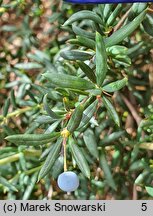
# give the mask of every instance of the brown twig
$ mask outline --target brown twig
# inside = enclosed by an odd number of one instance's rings
[[[132,200],[137,200],[138,198],[137,190],[136,189],[136,185],[134,183],[133,188],[133,195]]]
[[[122,25],[128,16],[131,9],[131,7],[122,17],[118,23],[114,28],[114,32],[118,30],[120,28],[121,28]]]
[[[147,8],[147,11],[153,13],[153,9],[149,8]]]
[[[138,114],[136,110],[132,104],[130,102],[125,96],[121,94],[121,97],[126,105],[130,111],[138,126],[139,126],[139,125],[142,120],[142,119]]]

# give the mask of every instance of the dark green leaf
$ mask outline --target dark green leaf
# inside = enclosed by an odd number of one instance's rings
[[[100,24],[102,24],[102,21],[100,17],[94,12],[86,10],[82,10],[72,15],[63,25],[64,26],[69,25],[79,20],[82,20],[87,19],[91,20]]]
[[[62,51],[60,52],[60,56],[67,60],[75,61],[77,60],[84,61],[92,58],[93,57],[93,53],[85,51],[77,50],[68,50],[66,51]]]
[[[78,127],[81,121],[84,109],[84,106],[80,104],[80,105],[77,106],[72,114],[72,115],[68,123],[67,128],[68,129],[70,133],[74,132]]]
[[[38,175],[38,172],[34,173],[36,174],[33,174],[30,180],[28,180],[28,185],[26,189],[25,190],[22,200],[28,200],[31,195],[32,192],[36,184],[37,179]]]
[[[82,153],[82,152],[75,142],[75,140],[71,137],[69,137],[69,145],[73,156],[79,168],[84,175],[88,178],[90,178],[90,169],[88,164],[83,154]]]
[[[145,31],[151,36],[153,37],[153,17],[151,15],[147,14],[146,17],[142,23]]]
[[[52,147],[41,169],[39,173],[38,180],[38,181],[43,178],[48,174],[55,162],[58,157],[58,155],[59,155],[62,142],[62,138],[59,138],[56,143],[55,142],[53,149]]]
[[[108,27],[109,26],[113,25],[116,20],[117,17],[120,13],[122,9],[123,9],[122,4],[118,4],[115,9],[116,10],[112,11],[111,15],[108,17],[107,22]]]
[[[3,116],[6,117],[7,116],[10,105],[10,98],[7,98],[4,105],[3,110]]]
[[[73,24],[72,27],[73,30],[76,35],[79,35],[87,38],[94,39],[95,39],[95,33],[90,32],[83,29]]]
[[[110,14],[112,14],[113,9],[114,5],[112,4],[105,4],[104,7],[103,14],[103,18],[105,22],[108,18]]]
[[[125,133],[125,131],[116,131],[118,132],[114,132],[108,136],[104,137],[100,142],[99,145],[105,146],[112,145],[112,141],[113,142],[117,140],[119,140],[119,138],[121,138]]]
[[[127,83],[128,79],[126,78],[121,79],[123,80],[119,80],[108,84],[102,87],[103,91],[110,92],[114,92],[119,90],[124,87]]]
[[[59,174],[63,171],[64,165],[64,158],[61,154],[61,156],[59,156],[57,160],[55,162],[51,172],[53,178],[56,179],[58,178]]]
[[[89,128],[83,133],[83,138],[87,148],[89,150],[90,154],[94,156],[94,157],[98,159],[98,155],[99,157],[98,153],[97,144],[94,132]]]
[[[95,48],[95,41],[91,39],[81,36],[77,36],[77,38],[80,43],[80,45],[81,45],[94,50]]]
[[[102,97],[104,105],[108,111],[108,112],[115,123],[119,126],[120,126],[120,120],[118,115],[114,107],[109,100],[110,99],[106,99],[108,98],[104,96]]]
[[[44,97],[43,101],[44,107],[49,116],[54,119],[57,119],[62,118],[56,114],[56,113],[52,111],[48,104],[47,99],[47,93]]]
[[[97,31],[96,36],[96,77],[97,83],[99,87],[101,86],[106,76],[107,70],[107,57],[106,50],[103,38]]]
[[[42,65],[41,65],[37,63],[33,63],[35,62],[31,63],[33,62],[29,62],[25,63],[19,63],[15,65],[15,68],[19,69],[28,70],[34,69],[38,69],[42,68]]]
[[[79,61],[77,62],[79,66],[81,69],[92,82],[96,83],[96,77],[92,69],[86,64],[83,62]]]
[[[58,136],[59,138],[60,132],[54,132],[51,134],[26,134],[12,135],[5,138],[7,140],[15,144],[29,145],[34,146],[46,144],[53,141],[57,139]]]
[[[146,186],[145,188],[148,194],[153,197],[153,187]]]
[[[88,123],[89,123],[90,120],[93,116],[97,108],[98,102],[98,100],[95,101],[84,110],[82,118],[78,129],[79,130]]]
[[[140,24],[144,19],[146,14],[146,10],[144,11],[137,16],[134,20],[130,22],[126,25],[121,28],[111,35],[110,37],[106,38],[105,42],[105,46],[108,47],[121,43],[123,40],[133,32],[135,31],[135,30]]]
[[[104,173],[106,181],[106,185],[107,183],[112,189],[116,190],[116,186],[112,175],[111,172],[110,168],[106,159],[105,153],[104,150],[102,150],[100,156],[100,165]]]
[[[49,73],[49,72],[42,75],[55,85],[63,88],[68,88],[84,90],[93,89],[95,88],[95,85],[88,81],[84,79],[69,75],[63,74]]]
[[[1,184],[9,190],[16,192],[18,191],[16,187],[11,184],[8,180],[2,177],[0,177],[0,184]]]
[[[17,107],[15,96],[14,91],[12,88],[10,95],[11,102],[14,108],[18,108]]]

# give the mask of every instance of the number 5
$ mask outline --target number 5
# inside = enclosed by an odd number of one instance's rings
[[[147,209],[147,203],[142,203],[141,209],[142,211],[146,211]]]

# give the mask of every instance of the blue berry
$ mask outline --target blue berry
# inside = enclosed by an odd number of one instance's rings
[[[65,172],[64,172],[59,175],[58,178],[57,182],[60,189],[66,192],[71,192],[76,190],[79,186],[79,179],[77,175],[73,172],[69,171]]]

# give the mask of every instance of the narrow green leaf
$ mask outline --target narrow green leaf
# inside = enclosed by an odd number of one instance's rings
[[[33,102],[35,102],[37,105],[38,102],[35,97],[35,96],[32,92],[31,90],[27,90],[26,92],[28,95],[28,97],[29,95]]]
[[[56,121],[52,124],[46,129],[45,134],[54,132],[56,128],[57,128],[59,124],[62,120],[63,119],[59,120]]]
[[[107,22],[108,27],[109,26],[113,25],[116,20],[117,17],[123,8],[122,4],[118,4],[115,9],[115,10],[111,12],[111,14],[108,18],[106,24]]]
[[[50,171],[56,160],[57,159],[60,152],[60,150],[62,142],[62,138],[59,138],[56,143],[55,142],[53,149],[52,147],[41,169],[39,173],[38,180],[38,181],[46,176]]]
[[[126,78],[121,79],[123,80],[119,80],[108,84],[102,87],[103,91],[110,92],[114,92],[119,90],[124,87],[127,83],[128,79]]]
[[[93,89],[95,88],[95,85],[88,81],[84,79],[69,75],[63,74],[61,74],[51,73],[48,72],[42,75],[46,78],[52,83],[57,86],[64,88],[68,88],[84,90]]]
[[[75,38],[77,38],[81,45],[94,50],[95,48],[95,41],[91,39],[87,38],[83,36],[78,36]]]
[[[112,189],[116,190],[116,186],[111,172],[110,168],[106,159],[105,153],[103,149],[101,152],[100,159],[100,165],[103,171],[105,176],[106,182]]]
[[[37,172],[33,174],[30,180],[28,180],[28,185],[26,189],[25,190],[22,200],[28,200],[29,199],[34,188],[35,187],[38,175],[38,172]]]
[[[91,59],[93,57],[93,53],[85,51],[77,50],[65,50],[67,51],[62,51],[60,52],[60,56],[67,60],[75,61],[78,60],[83,61]]]
[[[103,18],[105,22],[108,18],[110,14],[112,14],[113,9],[114,5],[115,4],[105,4],[104,7],[103,14]]]
[[[106,76],[107,70],[107,57],[106,50],[103,38],[97,31],[96,33],[96,78],[98,86],[101,86]]]
[[[61,154],[55,162],[51,172],[53,178],[56,179],[58,178],[59,174],[63,171],[64,165],[64,158]]]
[[[84,110],[82,118],[78,129],[79,130],[83,127],[88,123],[89,123],[90,120],[93,116],[97,108],[98,102],[98,100],[97,100],[92,103]]]
[[[103,19],[104,11],[105,4],[98,4],[97,11],[95,11],[99,14],[102,19]]]
[[[132,163],[129,168],[129,171],[133,172],[136,171],[141,171],[145,169],[146,165],[144,161],[142,160],[144,159],[139,159],[141,160],[138,160]]]
[[[83,134],[83,138],[87,148],[89,150],[90,154],[94,156],[94,157],[98,159],[99,155],[98,153],[97,144],[96,140],[95,135],[91,129],[89,127]]]
[[[109,113],[114,122],[119,126],[120,126],[120,120],[118,115],[114,107],[109,100],[110,99],[106,99],[108,98],[104,96],[102,97],[104,106],[105,106]]]
[[[57,139],[58,136],[59,138],[60,132],[54,132],[51,134],[26,134],[12,135],[5,138],[7,140],[15,144],[25,145],[34,146],[46,144],[53,141]]]
[[[7,98],[4,104],[3,111],[3,116],[6,117],[7,116],[10,104],[10,98]]]
[[[18,191],[16,187],[11,184],[8,180],[2,177],[0,177],[0,184],[1,184],[9,190],[16,192]]]
[[[134,15],[138,15],[139,14],[143,11],[148,7],[148,4],[146,3],[141,3],[143,2],[139,3],[134,3],[132,6],[132,11],[130,11],[134,13]]]
[[[3,154],[12,152],[13,153],[17,152],[17,149],[14,147],[3,147],[1,148],[0,149],[0,156]]]
[[[17,26],[11,25],[4,25],[2,26],[1,27],[1,31],[11,32],[15,32],[19,30],[18,29]]]
[[[13,106],[13,108],[17,108],[17,105],[15,97],[14,90],[12,88],[10,95],[10,99]]]
[[[96,83],[96,77],[92,69],[86,64],[83,62],[79,61],[77,62],[79,66],[81,69],[85,74],[92,82]]]
[[[64,26],[69,25],[79,20],[81,20],[88,19],[100,24],[102,24],[102,20],[101,19],[95,12],[87,10],[82,10],[72,15],[63,25]]]
[[[146,14],[146,10],[144,11],[137,16],[134,20],[130,22],[126,25],[121,28],[115,32],[109,37],[105,39],[105,46],[108,47],[118,44],[121,42],[128,36],[137,29],[137,28],[144,19]]]
[[[51,116],[41,115],[43,116],[38,116],[35,120],[36,123],[43,124],[51,123],[55,121],[55,120],[50,117]]]
[[[146,33],[147,33],[151,36],[153,37],[153,17],[150,15],[148,13],[142,23],[144,29]]]
[[[44,161],[42,160],[46,159],[47,156],[51,150],[54,146],[55,145],[51,145],[43,151],[39,159],[39,161]]]
[[[84,95],[88,96],[89,94],[90,93],[82,90],[75,89],[71,89],[70,88],[71,92],[73,92],[79,95]]]
[[[109,53],[109,55],[116,57],[118,55],[127,55],[128,53],[128,48],[124,46],[119,45],[116,45],[109,47],[105,50]]]
[[[70,133],[74,132],[78,127],[81,121],[84,109],[84,106],[81,104],[77,106],[72,114],[72,115],[68,123],[67,128],[68,129]]]
[[[42,65],[37,63],[32,62],[29,62],[25,63],[19,63],[15,65],[15,68],[19,69],[28,70],[35,69],[39,69],[43,67]]]
[[[117,140],[119,140],[119,138],[123,136],[125,133],[125,131],[118,131],[116,132],[115,132],[111,134],[110,135],[103,138],[99,143],[99,145],[105,146],[112,145],[112,141],[113,142]]]
[[[73,156],[79,168],[84,175],[88,178],[90,178],[90,169],[88,164],[83,154],[82,153],[82,152],[78,146],[76,144],[73,138],[71,137],[69,137],[69,145]]]
[[[86,108],[88,107],[96,100],[96,96],[92,96],[90,97],[85,101],[84,105],[84,109],[88,109]]]
[[[95,39],[95,33],[87,31],[73,24],[72,27],[73,30],[75,34],[81,36],[92,39]]]
[[[22,169],[24,172],[27,168],[27,166],[25,165],[27,165],[24,153],[22,152],[20,152],[19,155],[19,162]]]
[[[150,171],[148,170],[144,170],[143,172],[139,174],[135,180],[134,184],[135,183],[136,185],[140,185],[145,182],[143,181],[150,175]]]
[[[79,147],[84,157],[89,165],[90,166],[91,165],[92,166],[95,162],[95,158],[91,157],[91,156],[88,151],[88,150],[83,147]]]
[[[153,187],[146,186],[145,188],[148,194],[153,197]]]
[[[59,19],[60,18],[62,14],[58,12],[54,12],[49,18],[50,19],[48,19],[50,23],[52,23]]]
[[[43,101],[44,107],[49,116],[54,119],[57,119],[62,118],[56,114],[56,113],[52,111],[48,104],[47,99],[47,94],[46,94],[43,99]]]

